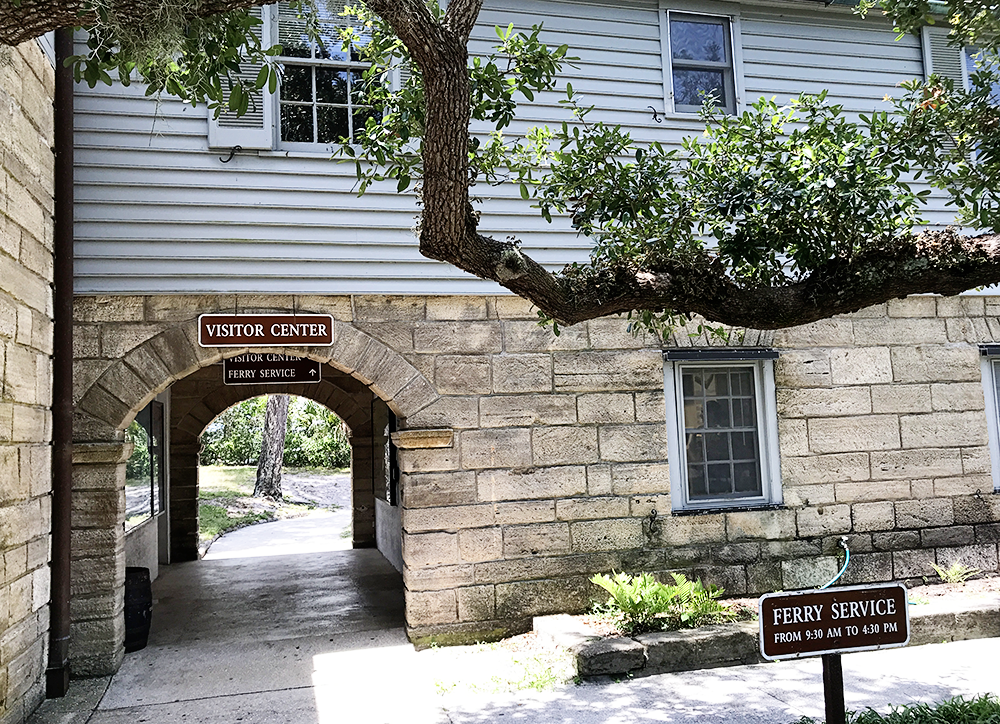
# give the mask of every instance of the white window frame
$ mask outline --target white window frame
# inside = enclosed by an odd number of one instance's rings
[[[1000,364],[1000,345],[980,345],[981,374],[985,403],[986,418],[988,433],[988,443],[994,492],[1000,492],[1000,398],[998,398],[996,386],[1000,378],[1000,372],[997,368]]]
[[[666,407],[668,466],[671,488],[671,506],[675,513],[682,512],[771,507],[782,504],[774,371],[774,360],[777,354],[770,350],[750,348],[718,350],[671,350],[664,353],[664,384]],[[752,367],[754,376],[758,439],[761,473],[761,494],[756,496],[690,499],[688,486],[683,400],[682,370],[688,367]]]
[[[678,110],[674,102],[673,85],[672,60],[669,31],[669,15],[673,13],[686,16],[698,16],[716,19],[720,18],[728,21],[734,95],[734,108],[737,115],[744,111],[743,87],[744,80],[739,5],[720,2],[697,2],[689,0],[659,0],[659,13],[661,60],[664,94],[664,115],[690,118],[697,115],[697,111],[685,110]]]

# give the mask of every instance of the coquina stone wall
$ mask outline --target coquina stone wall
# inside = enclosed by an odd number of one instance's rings
[[[724,341],[681,329],[670,346],[762,346],[777,349],[776,378],[783,503],[778,509],[671,516],[661,344],[628,333],[623,319],[601,319],[565,329],[558,336],[538,326],[531,306],[514,297],[256,296],[82,296],[77,303],[77,434],[82,442],[110,438],[160,389],[241,350],[203,349],[196,344],[196,315],[218,311],[330,313],[336,318],[334,346],[286,350],[321,360],[367,385],[401,418],[399,445],[407,622],[414,640],[452,642],[523,630],[535,614],[584,609],[597,592],[587,578],[610,570],[683,571],[742,594],[817,585],[834,576],[840,535],[847,535],[853,558],[845,578],[849,583],[933,576],[931,565],[955,562],[996,571],[999,500],[992,492],[978,344],[1000,338],[1000,299],[917,297],[792,330],[769,333],[735,329]]]
[[[51,425],[52,281],[52,214],[53,210],[52,101],[54,79],[52,66],[34,41],[13,48],[0,46],[0,723],[21,723],[44,697],[44,674],[49,614],[49,566]]]

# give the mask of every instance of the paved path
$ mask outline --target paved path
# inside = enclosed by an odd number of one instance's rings
[[[401,577],[376,550],[328,550],[343,539],[328,516],[258,525],[221,538],[204,561],[167,566],[153,587],[156,601],[149,647],[129,655],[115,677],[74,683],[68,699],[47,701],[31,724],[178,724],[476,724],[495,721],[529,724],[723,723],[728,724],[791,724],[804,715],[823,717],[821,662],[817,659],[555,687],[552,691],[496,693],[539,662],[490,647],[444,648],[416,653],[404,638]],[[1000,693],[994,662],[1000,660],[1000,638],[844,656],[848,706],[857,709],[914,701],[937,701],[957,694]]]

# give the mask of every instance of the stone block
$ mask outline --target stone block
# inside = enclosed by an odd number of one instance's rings
[[[635,404],[636,420],[639,422],[657,422],[661,424],[665,422],[665,400],[663,391],[635,392]]]
[[[837,387],[833,388],[780,389],[777,392],[777,406],[779,415],[793,418],[802,417],[829,417],[867,414],[872,412],[871,395],[868,387]]]
[[[778,422],[778,441],[782,458],[790,456],[804,456],[810,454],[808,424],[805,419],[790,419],[779,417]]]
[[[462,321],[460,322],[417,322],[414,327],[414,349],[418,352],[428,352],[450,354],[495,354],[502,351],[501,327],[499,322],[488,322]]]
[[[472,585],[474,581],[474,566],[470,564],[464,564],[426,568],[418,567],[413,569],[404,561],[403,576],[403,581],[407,590],[438,590],[453,589],[461,586]]]
[[[838,483],[834,485],[836,501],[846,503],[857,503],[875,501],[906,499],[912,497],[910,481],[870,481],[858,483]]]
[[[992,487],[992,479],[990,475],[967,475],[962,477],[944,478],[936,478],[933,483],[933,494],[939,497],[962,496],[984,491],[990,491]]]
[[[666,440],[666,429],[664,425],[656,424],[636,424],[632,425],[604,425],[599,427],[600,459],[616,462],[649,461],[665,461],[667,457]]]
[[[645,390],[663,388],[663,369],[662,356],[658,349],[616,352],[558,352],[554,354],[555,390],[566,392],[599,392]]]
[[[902,299],[892,299],[887,304],[887,312],[889,317],[904,318],[916,318],[923,317],[932,318],[936,316],[937,298],[932,296],[912,296]]]
[[[853,529],[858,532],[886,531],[895,528],[895,515],[893,502],[868,502],[866,503],[857,503],[851,506]]]
[[[726,543],[725,514],[708,514],[704,515],[665,517],[661,520],[659,538],[662,544],[670,546],[678,546],[702,543]]]
[[[785,485],[810,485],[824,483],[851,481],[864,481],[870,479],[869,454],[864,452],[844,453],[803,457],[786,457],[782,459],[782,480]]]
[[[532,302],[517,296],[511,294],[491,298],[491,302],[495,310],[498,317],[505,320],[510,319],[529,319],[534,320],[537,327],[537,309]]]
[[[935,575],[932,565],[935,561],[934,550],[897,550],[892,553],[893,563],[893,577],[897,579],[915,578]]]
[[[477,474],[478,497],[480,501],[531,500],[554,498],[561,498],[584,494],[586,490],[586,475],[585,468],[581,466],[562,466],[546,468],[533,468],[520,470],[504,469],[483,471]]]
[[[503,551],[504,557],[515,557],[547,555],[558,555],[567,553],[571,550],[570,529],[568,523],[559,523],[544,523],[522,526],[506,526],[503,530]]]
[[[947,570],[957,563],[989,573],[996,572],[998,567],[997,546],[994,542],[985,544],[967,545],[958,547],[938,548],[936,557],[938,565]]]
[[[492,585],[464,587],[457,589],[458,611],[458,617],[460,621],[481,621],[493,619],[495,615],[495,591]]]
[[[651,494],[647,495],[633,496],[628,499],[629,503],[629,513],[632,517],[647,518],[643,522],[644,526],[648,527],[650,523],[649,517],[654,509],[656,512],[656,520],[653,526],[654,528],[660,524],[660,518],[668,512],[672,510],[671,497],[669,494]]]
[[[790,539],[796,537],[796,529],[795,512],[791,510],[764,510],[762,511],[734,512],[726,514],[726,525],[727,537],[729,541],[751,540],[759,540],[764,539],[773,540]]]
[[[846,585],[855,585],[869,583],[892,581],[893,575],[892,554],[887,552],[877,553],[859,553],[855,554],[852,552],[851,560],[841,580]]]
[[[899,420],[903,448],[928,448],[974,446],[986,445],[987,439],[987,430],[985,416],[980,412],[939,412],[926,415],[902,415]]]
[[[851,528],[851,509],[849,505],[832,505],[801,509],[796,512],[798,532],[799,536],[808,537],[835,535],[849,532]]]
[[[576,667],[580,677],[591,677],[607,675],[620,675],[644,668],[646,661],[646,647],[640,642],[630,638],[605,638],[583,644],[576,652]]]
[[[830,556],[781,561],[782,580],[784,589],[793,590],[815,588],[826,584],[836,575],[842,564],[838,558]]]
[[[801,350],[791,349],[782,351],[775,365],[775,377],[777,388],[808,388],[829,387],[832,381],[830,354],[828,350]]]
[[[408,427],[419,428],[425,428],[450,427],[458,429],[474,428],[479,426],[479,397],[443,397],[435,400],[415,413],[406,415],[406,423]],[[408,390],[403,389],[404,395]]]
[[[496,522],[501,525],[512,525],[545,522],[551,522],[556,520],[556,500],[539,500],[537,501],[523,501],[494,503],[495,509]],[[569,498],[565,502],[585,499]]]
[[[962,472],[967,475],[982,474],[991,474],[991,464],[989,451],[989,447],[979,446],[981,447],[962,448],[961,452],[962,466]]]
[[[638,349],[652,345],[656,342],[651,335],[640,327],[634,327],[630,321],[621,316],[598,318],[587,322],[591,349]]]
[[[990,495],[974,495],[970,496],[961,496],[953,498],[954,520],[956,524],[965,524],[984,523],[1000,521],[1000,496]]]
[[[577,417],[577,404],[575,396],[566,394],[529,394],[525,395],[508,395],[480,398],[479,404],[481,425],[485,427],[514,427],[536,425],[564,425],[576,423]]]
[[[447,296],[435,296],[427,297],[425,301],[426,315],[427,320],[485,320],[487,316],[487,301],[485,297],[474,297],[454,295]]]
[[[751,563],[759,560],[761,547],[759,543],[755,542],[744,542],[742,543],[734,543],[728,544],[713,550],[710,559],[729,566]]]
[[[353,311],[354,319],[358,321],[376,322],[409,320],[416,321],[424,319],[426,315],[426,298],[404,295],[354,295],[353,300]]]
[[[653,463],[649,464],[616,464],[611,467],[611,492],[616,495],[654,494],[669,493],[670,489],[669,469],[667,463]]]
[[[830,355],[831,380],[833,385],[860,385],[889,383],[893,381],[893,376],[890,353],[888,347],[876,346],[871,347],[859,346],[850,348],[832,350]]]
[[[560,328],[560,335],[555,335],[550,327],[538,325],[537,321],[503,321],[505,348],[507,352],[540,352],[582,350],[588,348],[587,326],[583,324]]]
[[[625,497],[583,497],[575,498],[559,499],[555,501],[555,516],[560,520],[574,521],[607,518],[623,518],[630,515],[630,506],[629,499]]]
[[[461,559],[458,546],[458,533],[427,533],[418,535],[411,534],[403,536],[403,559],[409,567],[446,565],[459,563]]]
[[[893,531],[895,532],[877,533],[873,533],[873,545],[876,550],[891,551],[919,548],[920,544],[919,531]]]
[[[994,338],[989,325],[996,319],[972,318],[950,318],[945,320],[947,335],[949,342],[962,342],[974,344]]]
[[[477,491],[474,472],[459,472],[424,474],[411,474],[403,476],[401,483],[401,497],[406,508],[418,508],[439,506],[466,505],[477,502]]]
[[[931,394],[933,411],[982,411],[985,405],[983,388],[980,382],[931,383]]]
[[[494,526],[492,527],[462,530],[458,532],[459,538],[459,549],[462,560],[471,563],[498,560],[503,557],[503,541],[501,529]]]
[[[403,510],[402,519],[404,530],[408,533],[414,533],[432,531],[454,531],[464,528],[474,528],[493,525],[494,521],[494,510],[492,505],[488,504],[478,505],[458,505],[443,507],[421,508],[407,508]]]
[[[892,350],[892,368],[895,381],[907,383],[918,382],[932,383],[949,382],[975,382],[981,379],[978,349],[973,345],[949,346],[933,346],[899,347]]]
[[[947,546],[964,546],[971,545],[975,539],[973,526],[949,526],[938,528],[928,528],[921,530],[921,545],[925,548],[933,548]]]
[[[872,385],[871,389],[872,397],[872,411],[876,414],[887,412],[931,412],[931,394],[930,385],[914,385],[892,384],[890,385]]]
[[[752,594],[760,594],[783,589],[780,562],[775,561],[747,564],[746,569],[748,592]]]
[[[397,454],[402,473],[420,473],[453,471],[460,468],[461,445],[459,440],[452,448],[438,448],[399,450]]]
[[[451,623],[458,620],[458,610],[455,590],[443,590],[441,591],[408,591],[406,598],[406,621],[409,626],[421,625]]]
[[[927,478],[960,475],[962,471],[961,454],[960,450],[938,449],[911,449],[898,451],[872,452],[871,457],[872,478],[876,480],[908,480],[916,478]]]
[[[954,524],[954,512],[951,499],[928,499],[924,500],[902,501],[895,503],[897,527],[902,529],[941,526],[948,526]]]
[[[610,495],[612,492],[612,466],[605,464],[587,466],[587,491],[589,495],[594,496]]]
[[[489,393],[491,389],[491,369],[488,357],[465,355],[439,355],[435,361],[434,382],[438,393],[445,395],[462,395],[485,394]]]
[[[586,609],[589,605],[592,584],[584,576],[577,577],[543,580],[520,581],[496,585],[496,613],[498,618],[520,618],[555,613],[575,613]]]
[[[793,347],[803,348],[824,347],[842,347],[854,345],[853,326],[851,320],[844,318],[831,318],[808,324],[775,331],[773,345],[780,348]]]
[[[634,397],[630,394],[626,393],[591,393],[578,395],[577,402],[578,418],[581,423],[626,423],[635,421],[636,417]]]
[[[461,460],[463,469],[510,468],[528,468],[533,466],[530,429],[524,428],[497,428],[486,430],[469,430],[461,433]]]
[[[900,448],[900,431],[898,418],[894,415],[869,415],[860,417],[816,418],[807,420],[810,450],[817,453],[829,453],[883,450]]]
[[[642,547],[646,543],[643,531],[642,520],[634,518],[617,518],[619,519],[581,521],[570,523],[573,550],[582,552],[605,551],[616,551]]]
[[[947,342],[946,326],[943,319],[900,318],[875,318],[871,319],[854,319],[855,344],[860,345],[900,345],[904,346],[928,344],[942,344]]]
[[[541,466],[593,463],[599,460],[597,427],[562,426],[560,427],[533,427],[531,433],[532,454],[534,465]]]
[[[493,393],[516,393],[551,392],[553,385],[551,356],[546,354],[510,354],[492,356]]]

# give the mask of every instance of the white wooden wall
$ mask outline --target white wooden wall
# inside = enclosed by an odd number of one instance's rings
[[[219,151],[207,149],[207,112],[164,98],[158,102],[144,97],[140,87],[80,87],[76,105],[76,264],[78,293],[260,292],[265,293],[405,293],[438,294],[495,293],[501,288],[420,256],[412,230],[417,210],[414,198],[381,187],[357,198],[353,165],[330,162],[328,153],[248,152],[222,164]],[[919,41],[909,37],[896,41],[892,29],[877,19],[861,21],[845,10],[805,2],[772,8],[743,5],[740,9],[744,78],[743,101],[774,95],[781,101],[799,92],[829,89],[831,98],[853,112],[876,110],[898,82],[924,73]],[[627,125],[638,139],[676,144],[683,135],[701,132],[697,119],[673,116],[657,124],[649,107],[664,111],[658,7],[655,0],[596,2],[553,0],[488,0],[472,43],[473,52],[484,52],[495,39],[494,26],[512,23],[523,29],[544,21],[546,41],[567,44],[580,61],[565,74],[586,103],[596,107],[591,118]],[[530,255],[554,268],[586,257],[588,245],[562,219],[547,225],[514,188],[477,187],[474,192],[485,197],[482,230],[500,237],[517,236]],[[556,101],[563,96],[551,92],[522,107],[515,133],[531,125],[561,120],[567,113]],[[932,216],[935,223],[949,223],[952,215],[943,209]]]

